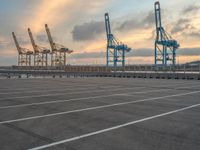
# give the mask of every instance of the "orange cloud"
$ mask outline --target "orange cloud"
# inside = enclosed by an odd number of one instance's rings
[[[143,47],[150,48],[153,46],[153,41],[146,39],[150,39],[152,35],[150,30],[145,30],[140,32],[138,32],[136,33],[135,31],[124,34],[121,34],[117,35],[117,37],[122,43],[126,44],[133,49],[140,48],[145,48]],[[84,51],[89,52],[106,51],[106,38],[103,39],[105,40],[99,40],[90,42],[90,43],[88,42],[84,48]]]
[[[27,28],[29,25],[35,33],[40,32],[43,28],[44,30],[44,25],[45,23],[49,23],[53,25],[54,26],[60,23],[63,19],[63,18],[67,19],[67,17],[70,17],[69,12],[71,6],[75,4],[75,1],[71,0],[55,0],[51,1],[47,0],[42,0],[39,6],[33,10],[35,12],[33,16],[29,17],[26,22],[27,22],[26,24]]]
[[[199,61],[200,59],[200,55],[198,56],[181,56],[179,57],[178,55],[177,60],[178,65],[180,63],[185,63],[195,61]]]
[[[84,51],[87,52],[91,52],[104,51],[106,48],[106,41],[102,40],[97,40],[99,41],[95,41],[89,44],[90,43],[86,44],[86,46],[84,47]]]
[[[80,18],[80,14],[83,13],[94,13],[98,11],[98,10],[103,8],[99,6],[103,6],[106,2],[107,1],[103,0],[99,2],[94,2],[90,0],[85,0],[80,2],[72,0],[51,0],[53,1],[46,0],[42,0],[38,6],[32,10],[35,12],[33,16],[29,16],[23,23],[26,22],[28,22],[24,24],[31,27],[33,31],[37,33],[44,29],[44,24],[47,23],[48,23],[52,26],[50,27],[58,25],[62,22],[68,20],[69,20],[69,23],[66,24],[69,25],[72,23],[72,19],[74,24],[75,21],[76,23],[76,19],[74,19],[74,16],[77,17],[77,14]]]

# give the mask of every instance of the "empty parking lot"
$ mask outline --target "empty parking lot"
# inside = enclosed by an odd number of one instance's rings
[[[175,80],[116,78],[76,78],[46,79],[0,79],[0,149],[13,149],[17,150],[26,149],[55,149],[78,150],[175,150],[200,150],[200,81]]]

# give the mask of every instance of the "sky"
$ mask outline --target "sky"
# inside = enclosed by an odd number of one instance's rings
[[[11,65],[17,65],[17,51],[13,41],[11,33],[14,31],[21,46],[33,50],[27,31],[28,26],[32,30],[36,43],[44,47],[50,48],[45,30],[44,25],[48,24],[55,42],[64,45],[70,49],[74,50],[74,53],[67,56],[67,64],[80,64],[84,65],[93,64],[105,64],[106,42],[106,36],[104,22],[104,13],[109,12],[112,31],[115,37],[133,49],[127,56],[126,60],[127,64],[153,64],[154,60],[154,49],[155,30],[154,11],[154,4],[155,0],[71,0],[0,0],[0,66]],[[177,63],[183,63],[200,60],[200,0],[160,0],[161,6],[163,26],[170,35],[180,43],[180,47],[177,51]]]

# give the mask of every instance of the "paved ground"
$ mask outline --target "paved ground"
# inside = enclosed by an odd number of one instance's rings
[[[200,149],[200,81],[171,80],[141,79],[99,78],[65,78],[61,79],[22,79],[0,80],[0,150],[43,149],[90,150],[196,150]]]

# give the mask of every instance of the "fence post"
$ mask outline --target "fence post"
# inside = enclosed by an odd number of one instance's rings
[[[200,63],[199,65],[199,75],[200,73]]]
[[[186,71],[186,67],[184,63],[184,75]]]

